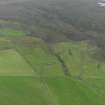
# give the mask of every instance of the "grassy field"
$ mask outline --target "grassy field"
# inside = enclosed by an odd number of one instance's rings
[[[0,104],[5,105],[15,105],[13,104],[18,105],[44,105],[42,104],[47,105],[51,105],[51,102],[50,104],[48,93],[45,92],[48,90],[45,90],[43,84],[40,83],[39,79],[35,79],[34,77],[0,77],[0,95],[1,93],[0,98]]]
[[[90,87],[91,87],[91,89],[95,91],[98,95],[105,97],[105,78],[101,77],[93,76],[95,77],[85,78],[86,79],[82,82],[85,84]]]
[[[94,53],[97,49],[97,48],[93,46],[89,46],[91,45],[84,43],[86,42],[68,42],[66,43],[60,43],[55,45],[54,48],[55,52],[59,55],[60,55],[62,59],[63,59],[65,64],[70,72],[72,76],[83,78],[85,78],[86,76],[86,78],[94,76],[103,77],[104,77],[105,73],[105,62],[102,62],[97,60],[93,58],[92,59],[92,54],[94,54]]]
[[[49,52],[48,48],[45,46],[44,42],[43,42],[38,39],[35,39],[34,37],[34,44],[36,42],[35,46],[31,46],[32,43],[27,45],[29,45],[29,47],[26,47],[27,43],[26,45],[26,40],[24,43],[22,40],[23,46],[19,45],[15,45],[15,42],[14,44],[16,48],[17,52],[19,52],[21,56],[23,56],[24,59],[32,66],[33,70],[43,77],[64,77],[64,75],[63,71],[62,66],[55,56]],[[32,39],[29,40],[32,40],[33,41]]]
[[[24,32],[15,30],[9,29],[0,29],[0,36],[5,36],[12,37],[10,36],[14,37],[19,36],[24,36],[26,34]]]
[[[93,47],[89,46],[86,42],[66,42],[53,44],[48,46],[47,44],[40,39],[33,37],[29,37],[21,34],[15,34],[15,31],[11,31],[10,33],[6,31],[5,30],[5,34],[9,37],[0,37],[0,104],[5,105],[104,105],[105,101],[104,94],[103,94],[105,87],[104,85],[105,81],[104,77],[105,73],[104,71],[105,65],[103,61],[103,63],[92,58],[91,55],[98,48],[91,46]],[[65,70],[71,74],[69,75],[65,75]],[[16,36],[20,36],[18,37],[14,37],[14,33]]]
[[[5,37],[3,36],[8,37],[15,37],[19,36],[17,37],[22,36],[26,35],[26,33],[22,30],[21,25],[20,23],[13,20],[1,20],[0,18],[0,38],[1,36]]]
[[[54,79],[46,79],[47,82],[50,89],[55,93],[60,105],[70,105],[68,104],[73,105],[104,105],[104,98],[100,96],[94,91],[93,91],[89,88],[87,87],[83,84],[78,81],[75,81],[70,78],[58,78]]]
[[[77,78],[76,79],[81,81],[85,86],[89,88],[93,91],[100,96],[105,97],[105,84],[104,86],[105,82],[105,62],[103,61],[99,61],[101,60],[94,59],[94,57],[92,57],[92,54],[98,50],[97,47],[93,46],[90,45],[85,42],[71,42],[73,41],[69,42],[61,43],[54,45],[54,52],[55,50],[56,54],[59,54],[62,59],[70,72],[73,78]],[[101,105],[101,104],[102,103],[98,104]],[[88,103],[86,104],[88,105]]]
[[[20,54],[15,51],[15,50],[9,49],[11,50],[6,50],[0,51],[0,75],[3,76],[26,76],[24,75],[29,76],[35,75],[34,74],[34,73],[32,69],[28,63],[23,59],[25,58],[23,58],[19,55]]]
[[[3,105],[31,105],[63,105],[68,104],[73,105],[77,104],[75,105],[104,105],[105,102],[104,102],[102,97],[100,97],[97,95],[92,91],[86,87],[82,84],[69,78],[61,78],[55,79],[47,78],[45,82],[47,83],[44,83],[40,82],[38,78],[30,77],[0,77],[0,103]]]
[[[98,94],[96,90],[91,88],[91,85],[87,86],[87,84],[83,82],[85,81],[80,82],[77,80],[73,81],[70,77],[66,77],[64,74],[64,70],[62,68],[62,63],[60,63],[59,59],[56,58],[49,50],[41,40],[32,38],[32,43],[31,42],[27,42],[31,44],[37,42],[36,43],[35,46],[27,47],[26,48],[27,43],[26,45],[27,40],[24,39],[24,42],[22,41],[23,46],[18,45],[16,44],[15,46],[18,52],[24,57],[26,61],[30,62],[30,63],[32,67],[38,75],[40,75],[41,84],[42,83],[44,83],[44,89],[45,87],[48,93],[49,91],[50,99],[52,105],[66,105],[64,104],[71,105],[104,105],[104,97]],[[96,70],[98,62],[90,57],[90,55],[89,50],[87,53],[88,47],[90,51],[91,50],[93,50],[88,45],[82,42],[83,43],[74,43],[70,42],[72,43],[60,43],[56,45],[52,46],[55,48],[55,52],[60,55],[63,59],[66,65],[73,77],[79,77],[81,72],[82,64],[82,54],[87,54],[83,56],[86,57],[84,63],[86,67],[87,62],[88,64],[89,62],[89,68],[85,71],[83,71],[82,79],[93,76],[104,76],[103,72],[99,72],[101,73],[99,75],[97,70]],[[71,64],[74,64],[73,69],[72,71],[71,68],[69,68]],[[71,50],[73,54],[70,54],[70,49],[73,49]],[[102,66],[104,70],[104,64],[100,65]],[[78,66],[77,69],[75,69],[76,67],[74,66]],[[94,71],[90,71],[93,69],[94,66]],[[34,39],[35,41],[35,42],[33,41]],[[71,59],[72,57],[72,61]]]

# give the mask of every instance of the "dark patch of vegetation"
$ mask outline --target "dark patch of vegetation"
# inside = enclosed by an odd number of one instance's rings
[[[66,76],[70,76],[69,70],[68,69],[64,61],[59,54],[54,54],[58,60],[61,64],[62,67],[64,71],[64,73]]]

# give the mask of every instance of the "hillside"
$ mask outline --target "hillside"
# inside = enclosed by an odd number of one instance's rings
[[[91,0],[42,0],[0,0],[0,104],[3,105],[105,105],[105,42],[105,24],[104,20],[105,14],[105,7],[101,7],[96,3],[99,1]]]
[[[1,36],[0,45],[1,49],[0,54],[0,61],[1,59],[0,68],[0,81],[1,87],[0,92],[2,93],[0,97],[0,100],[3,105],[15,105],[13,104],[19,105],[17,104],[24,105],[31,105],[29,104],[36,105],[34,104],[43,105],[43,104],[47,105],[51,104],[52,105],[63,105],[68,104],[75,105],[82,105],[80,104],[87,105],[104,105],[104,100],[105,102],[103,95],[100,95],[96,93],[101,91],[94,90],[92,88],[90,84],[87,88],[87,84],[84,83],[84,79],[86,79],[85,81],[89,84],[91,83],[86,81],[87,80],[92,79],[92,75],[94,77],[101,78],[99,77],[104,78],[104,76],[103,72],[100,72],[100,76],[99,73],[98,75],[96,70],[92,71],[90,70],[96,67],[95,66],[96,62],[92,64],[88,64],[88,73],[84,74],[84,75],[83,79],[81,74],[81,82],[79,78],[76,78],[80,76],[81,68],[83,67],[81,66],[82,62],[78,53],[78,55],[74,55],[78,52],[75,50],[81,51],[83,54],[82,50],[87,48],[85,44],[80,43],[80,44],[81,45],[70,42],[71,43],[64,43],[52,44],[50,48],[55,49],[53,53],[51,49],[50,50],[48,45],[40,39],[32,37],[24,36],[14,36],[16,37],[6,35],[8,36],[7,37]],[[74,61],[70,62],[68,57],[68,60],[65,60],[66,56],[68,56],[73,57]],[[71,65],[75,64],[71,72],[71,68],[69,68],[69,65],[73,66]],[[71,52],[73,52],[73,55],[70,54],[70,49],[68,48],[71,48]],[[68,53],[69,50],[69,55],[63,53]],[[66,63],[67,61],[69,64],[68,66]],[[67,70],[65,74],[65,69],[69,70],[68,71]],[[59,56],[56,55],[60,52]],[[62,60],[59,59],[60,55]],[[63,58],[63,55],[67,55],[65,56]],[[87,52],[86,55],[88,56]],[[76,68],[77,66],[78,70]],[[82,46],[84,47],[79,47]],[[63,50],[64,52],[62,53]],[[76,62],[77,59],[77,64]],[[103,64],[102,67],[104,66]],[[69,73],[71,74],[66,74]]]

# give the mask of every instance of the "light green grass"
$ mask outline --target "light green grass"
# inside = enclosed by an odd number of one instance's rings
[[[98,60],[93,57],[92,58],[92,54],[98,50],[97,47],[89,45],[89,44],[86,43],[88,42],[74,42],[70,41],[72,42],[67,42],[56,44],[54,47],[54,51],[61,56],[61,57],[64,61],[68,69],[73,77],[79,77],[75,79],[80,79],[82,84],[83,84],[87,87],[89,88],[99,96],[105,97],[103,96],[105,96],[104,92],[105,93],[105,63],[103,60],[102,62]],[[82,98],[84,102],[86,102],[84,98],[85,97],[81,97],[81,91],[80,93],[76,92],[75,94]],[[85,104],[80,103],[82,104],[78,104],[80,105],[94,105],[94,104],[89,104],[88,102]],[[75,102],[77,101],[74,101],[74,103],[70,105],[78,105]],[[94,98],[91,98],[95,101],[94,102],[97,100],[95,96]],[[97,104],[95,104],[96,105],[102,105],[101,102]],[[60,87],[56,90],[55,94],[58,90],[59,92]],[[87,90],[84,90],[86,91],[82,93],[85,94],[85,92],[87,92]],[[87,96],[92,97],[87,93],[87,94]],[[68,93],[68,96],[64,96],[66,97],[70,97]],[[69,98],[66,102],[68,101],[69,104]],[[56,84],[54,85],[52,86],[54,86],[58,85]],[[71,98],[71,100],[75,100],[74,99]],[[61,79],[61,83],[63,82]],[[67,86],[64,88],[68,87],[70,86]],[[54,87],[55,89],[58,87]],[[66,85],[64,81],[64,84],[62,86],[65,84]],[[72,85],[71,82],[70,85]],[[73,85],[72,89],[74,87]],[[103,102],[105,100],[104,98]],[[77,87],[79,88],[78,85]],[[66,88],[65,91],[67,90]],[[61,93],[60,96],[62,95]],[[82,95],[84,96],[86,95]],[[63,88],[62,89],[63,91]],[[62,99],[63,101],[63,98]],[[64,102],[65,104],[65,101]]]
[[[69,70],[73,76],[81,76],[82,78],[94,76],[104,77],[105,75],[105,62],[101,62],[91,57],[93,56],[90,54],[95,53],[93,52],[97,50],[97,48],[96,47],[88,45],[88,44],[85,43],[87,42],[64,42],[66,43],[61,43],[57,44],[54,46],[54,50],[57,54],[61,56],[61,57],[64,61]],[[98,67],[99,64],[99,69]]]
[[[41,40],[37,38],[25,37],[21,39],[20,39],[19,43],[17,42],[18,43],[13,43],[14,47],[19,54],[32,66],[33,70],[43,77],[59,77],[57,76],[61,77],[64,76],[64,75],[61,64],[60,63],[54,55],[50,53],[50,52],[45,43]]]
[[[19,48],[18,50],[21,55],[27,60],[25,61],[31,62],[29,63],[33,66],[32,67],[36,73],[37,72],[40,76],[45,77],[60,77],[64,76],[64,75],[61,64],[59,62],[56,58],[56,57],[52,55],[47,51],[44,49],[40,47],[38,48]]]
[[[3,19],[5,20],[0,19],[0,37],[3,36],[7,36],[5,37],[10,36],[8,37],[12,36],[10,37],[24,36],[25,34],[25,32],[23,31],[20,23],[14,20],[9,20]]]
[[[11,50],[6,50],[0,51],[0,76],[30,76],[34,75],[34,72],[28,63],[14,50],[10,49]]]
[[[90,51],[93,52],[97,49],[95,48],[90,46],[84,42],[77,42],[79,43],[71,42],[59,43],[54,45],[53,47],[55,52],[61,56],[65,63],[72,76],[67,78],[64,74],[64,69],[63,71],[62,65],[57,57],[52,53],[50,51],[46,45],[43,41],[37,38],[29,37],[21,37],[14,39],[16,38],[11,39],[5,38],[1,39],[0,42],[1,46],[6,44],[4,43],[10,43],[12,49],[6,50],[1,50],[0,53],[0,104],[5,105],[105,105],[105,99],[102,94],[101,96],[99,91],[96,90],[100,88],[103,92],[105,88],[103,85],[104,81],[89,80],[90,77],[99,77],[104,78],[105,73],[104,70],[105,64],[98,61],[90,57]],[[83,72],[82,75],[83,81],[74,80],[73,76],[79,76],[81,73],[81,68]],[[97,64],[99,64],[100,62],[100,69],[101,70],[97,69]],[[93,82],[97,88],[92,88]]]
[[[12,37],[25,36],[25,33],[24,32],[13,29],[0,29],[0,36],[4,36],[11,37],[12,35]]]

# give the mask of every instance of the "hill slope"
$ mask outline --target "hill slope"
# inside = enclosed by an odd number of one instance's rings
[[[32,0],[28,1],[22,0],[24,1],[12,2],[4,2],[0,7],[0,69],[0,104],[5,105],[67,105],[105,105],[105,84],[105,40],[104,18],[105,8],[100,8],[95,0],[61,0],[44,0],[46,1],[38,0]]]
[[[50,47],[51,48],[50,50],[48,45],[40,39],[32,37],[23,36],[15,37],[5,37],[1,36],[2,40],[1,41],[3,44],[0,45],[1,46],[5,45],[5,43],[7,39],[9,44],[9,48],[4,46],[4,48],[0,49],[2,54],[2,51],[4,56],[0,57],[0,60],[2,57],[2,63],[0,63],[1,72],[0,75],[1,75],[0,80],[1,91],[0,92],[2,93],[0,97],[1,103],[4,105],[12,105],[16,104],[23,105],[31,105],[29,104],[36,105],[34,104],[40,105],[44,105],[42,104],[49,105],[63,105],[68,104],[75,105],[82,105],[80,104],[87,105],[91,105],[89,104],[96,105],[104,105],[105,101],[104,97],[103,96],[98,94],[96,90],[91,88],[91,85],[87,86],[84,82],[85,81],[79,81],[73,76],[79,76],[75,74],[80,74],[79,70],[72,68],[74,70],[69,69],[69,65],[75,64],[74,65],[74,67],[78,65],[78,69],[81,69],[81,65],[82,61],[81,62],[79,52],[77,56],[77,50],[82,52],[82,51],[86,50],[87,46],[82,43],[78,44],[74,43],[71,42],[67,43],[52,44]],[[69,48],[71,48],[71,52],[73,52],[73,56],[71,55],[73,57],[74,61],[68,61],[68,59],[64,59],[65,57],[70,55],[63,54],[63,55],[67,55],[61,60],[64,60],[67,70],[70,70],[70,75],[66,75],[64,69],[63,64],[56,55],[59,51],[61,57],[62,55],[62,50],[63,52],[64,53],[68,53],[68,49],[69,49],[69,54],[70,54],[70,50]],[[88,65],[88,73],[84,79],[88,77],[88,76],[98,76],[97,75],[96,70],[92,71],[92,72],[96,73],[95,75],[92,75],[91,71],[93,67],[92,65],[96,65],[93,63]],[[28,67],[26,64],[26,70],[25,68],[25,64],[22,63],[23,62],[28,63]],[[14,54],[16,54],[16,61],[14,61],[15,59]],[[104,75],[104,74],[100,72],[100,76]],[[8,57],[10,57],[8,63],[7,61]],[[4,67],[4,62],[7,62]],[[52,51],[53,47],[54,48],[56,49]],[[8,51],[5,56],[5,53],[3,53]],[[69,64],[68,66],[66,62],[70,63]],[[88,57],[88,53],[85,52]],[[22,61],[22,62],[20,60],[20,56]],[[19,64],[18,62],[17,58],[18,60],[19,58]],[[6,67],[10,67],[11,68],[6,68]],[[20,75],[17,74],[20,72]],[[77,60],[77,64],[76,62],[75,60]],[[32,73],[32,74],[33,75],[28,75],[31,74]],[[12,48],[13,50],[10,49]],[[32,71],[34,72],[33,74]]]

